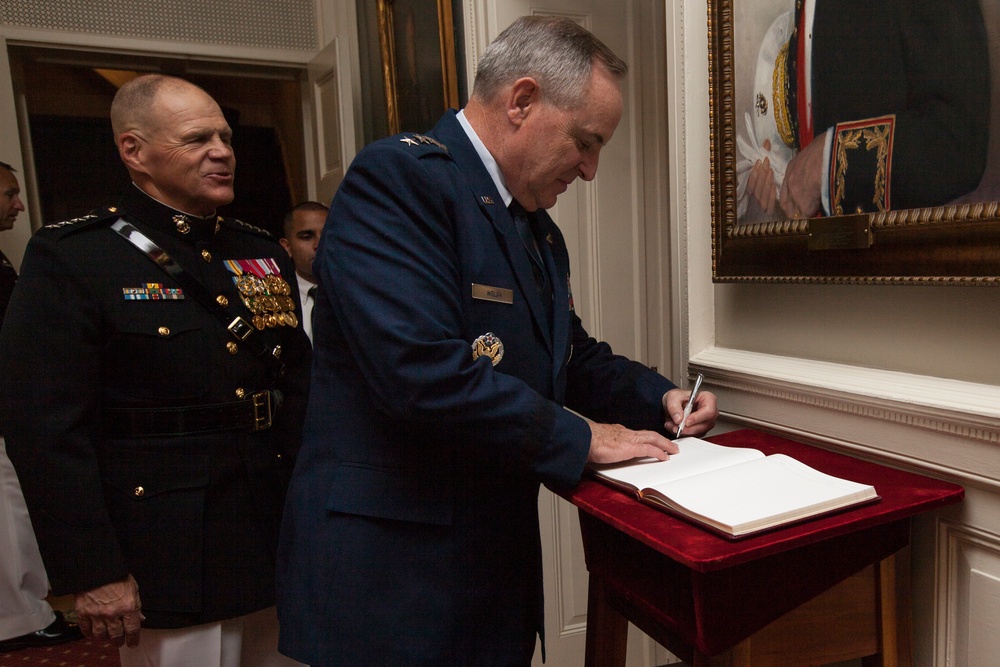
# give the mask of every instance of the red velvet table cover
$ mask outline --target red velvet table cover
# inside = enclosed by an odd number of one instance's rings
[[[643,616],[636,626],[651,622],[683,644],[710,656],[729,648],[781,616],[867,566],[884,559],[909,543],[909,518],[930,509],[960,502],[965,492],[961,486],[861,460],[753,430],[739,430],[707,439],[722,445],[757,448],[765,454],[784,453],[825,473],[875,486],[881,501],[738,540],[729,540],[668,513],[640,503],[633,496],[588,478],[565,497],[579,508],[588,570]]]

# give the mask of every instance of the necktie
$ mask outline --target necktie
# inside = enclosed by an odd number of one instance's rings
[[[508,208],[513,218],[520,237],[528,255],[539,296],[544,306],[544,317],[551,326],[552,289],[549,284],[544,262],[540,254],[533,228],[536,223],[535,216],[527,211],[513,199]]]
[[[536,281],[544,282],[545,271],[543,261],[539,252],[535,236],[532,228],[533,216],[524,209],[516,200],[512,200],[508,208],[515,222],[516,227],[523,244],[533,264],[533,269],[536,273]]]
[[[315,302],[318,288],[314,285],[308,289],[307,294],[308,298]]]

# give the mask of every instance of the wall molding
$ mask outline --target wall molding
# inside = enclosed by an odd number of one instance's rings
[[[1000,387],[926,376],[711,346],[690,357],[689,370],[705,374],[707,388],[719,395],[723,420],[736,425],[754,427],[899,466],[1000,492],[1000,466],[995,447],[1000,445]]]

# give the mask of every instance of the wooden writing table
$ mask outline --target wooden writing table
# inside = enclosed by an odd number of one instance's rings
[[[735,541],[728,540],[667,513],[640,503],[634,497],[588,478],[564,497],[578,507],[589,576],[587,667],[624,666],[628,620],[694,667],[758,667],[821,664],[863,657],[864,666],[909,665],[909,633],[906,627],[897,632],[896,615],[907,608],[909,582],[896,583],[894,554],[909,544],[909,518],[932,509],[960,502],[965,492],[961,486],[875,464],[752,430],[742,430],[707,438],[717,444],[757,448],[765,454],[785,453],[823,472],[875,486],[881,501]]]

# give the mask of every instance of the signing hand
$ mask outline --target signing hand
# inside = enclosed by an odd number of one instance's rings
[[[110,583],[93,590],[75,595],[75,608],[80,628],[85,637],[109,638],[118,648],[126,644],[131,647],[138,645],[141,621],[145,619],[141,612],[141,603],[135,579],[130,575],[124,580]]]
[[[710,392],[700,391],[696,398],[693,410],[686,420],[683,433],[689,436],[703,435],[713,428],[719,413],[716,396]],[[683,412],[691,393],[689,390],[673,389],[664,394],[662,401],[665,413],[668,417],[664,427],[675,433],[683,417]]]

